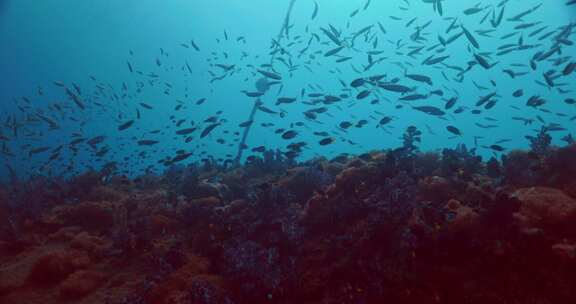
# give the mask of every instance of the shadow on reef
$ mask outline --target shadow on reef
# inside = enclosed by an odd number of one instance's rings
[[[406,130],[403,146],[395,150],[376,151],[353,157],[345,155],[330,160],[320,159],[299,163],[279,152],[266,151],[260,156],[251,156],[245,165],[232,169],[209,159],[187,166],[173,165],[161,176],[147,175],[132,179],[116,175],[113,166],[66,180],[36,177],[24,182],[14,180],[0,189],[0,300],[5,303],[145,303],[570,303],[576,299],[576,146],[552,147],[546,128],[530,138],[531,151],[515,151],[485,161],[464,145],[434,153],[423,153],[418,150],[421,134],[414,126]]]

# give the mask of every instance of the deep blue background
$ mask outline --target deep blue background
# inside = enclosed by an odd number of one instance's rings
[[[180,149],[204,151],[217,157],[235,153],[236,148],[218,144],[217,139],[233,140],[224,130],[238,131],[237,125],[246,120],[253,101],[242,94],[241,90],[254,90],[255,66],[269,62],[270,40],[278,35],[288,4],[288,0],[222,0],[202,1],[180,0],[124,0],[56,1],[10,0],[0,2],[0,94],[2,119],[14,112],[21,121],[26,117],[15,108],[13,100],[25,96],[33,102],[29,113],[41,112],[61,119],[62,129],[48,132],[45,124],[28,123],[25,127],[34,136],[12,140],[10,147],[18,156],[3,158],[24,175],[36,173],[50,154],[42,154],[29,159],[25,157],[26,145],[55,147],[70,142],[72,133],[81,132],[87,137],[105,134],[112,151],[104,161],[96,162],[86,147],[73,163],[78,172],[116,159],[133,174]],[[412,64],[408,72],[432,76],[436,84],[432,88],[402,79],[401,83],[420,87],[419,92],[426,93],[433,89],[442,89],[445,93],[444,99],[458,95],[459,105],[472,109],[480,96],[496,91],[501,96],[496,107],[479,115],[466,114],[446,116],[446,121],[417,112],[406,106],[401,111],[396,109],[398,95],[382,92],[381,105],[372,105],[352,99],[332,108],[329,116],[322,116],[319,123],[307,123],[296,140],[310,143],[302,158],[319,155],[334,156],[340,153],[360,153],[372,149],[395,147],[401,143],[400,137],[407,125],[415,125],[424,131],[422,150],[434,150],[462,143],[472,146],[474,136],[482,136],[481,145],[490,145],[501,139],[512,139],[504,145],[507,149],[526,148],[528,143],[522,136],[533,133],[540,125],[527,127],[511,119],[512,115],[534,118],[537,114],[548,123],[560,123],[574,133],[574,121],[568,119],[576,114],[576,107],[567,105],[562,101],[569,96],[537,85],[534,80],[544,81],[542,74],[551,69],[562,69],[547,62],[540,63],[538,70],[525,77],[512,80],[501,71],[514,63],[527,64],[536,51],[549,49],[551,43],[545,39],[541,48],[490,59],[500,63],[489,71],[476,67],[467,74],[464,83],[444,80],[441,74],[443,70],[454,79],[455,72],[437,66],[421,66],[419,62],[435,52],[424,53],[414,60],[396,51],[396,44],[400,38],[408,47],[418,45],[408,40],[415,27],[405,28],[406,23],[416,16],[415,26],[433,21],[426,31],[426,47],[437,43],[437,33],[442,34],[452,21],[445,18],[454,16],[470,30],[491,29],[490,23],[478,24],[485,12],[465,17],[462,12],[477,2],[444,0],[444,18],[433,11],[432,6],[421,1],[378,1],[374,0],[366,11],[362,10],[366,0],[319,0],[319,16],[311,22],[314,1],[297,0],[291,21],[291,37],[301,35],[306,43],[312,33],[318,33],[324,43],[328,41],[319,28],[331,24],[349,34],[380,21],[389,32],[384,36],[375,28],[385,60],[366,75],[388,74],[390,78],[403,77],[404,71],[397,63]],[[354,60],[344,64],[334,63],[334,58],[324,58],[323,53],[333,48],[333,44],[314,44],[310,50],[317,53],[313,59],[307,55],[293,61],[301,67],[291,75],[278,63],[274,64],[284,76],[282,96],[296,97],[311,84],[321,86],[325,94],[341,94],[339,79],[347,83],[360,76],[351,69],[351,63],[358,68],[366,64],[366,55],[347,50],[341,54],[355,56]],[[88,109],[80,112],[53,82],[77,83],[89,97],[96,84],[89,76],[119,93],[124,82],[133,93],[137,82],[147,78],[130,74],[125,64],[128,59],[137,70],[158,73],[162,84],[168,81],[173,87],[169,96],[163,94],[164,86],[147,87],[142,93],[119,102],[98,100],[106,105],[104,110],[88,103]],[[277,127],[289,128],[290,123],[303,120],[302,112],[311,107],[298,103],[281,107],[288,115],[283,118],[259,112],[257,122],[274,122],[277,126],[267,129],[255,126],[249,139],[249,147],[261,145],[282,148],[288,143],[273,132]],[[180,118],[187,118],[204,127],[203,120],[221,110],[227,123],[209,136],[187,144],[172,136],[175,127],[169,118],[174,112],[176,100],[186,101],[187,108],[175,114]],[[563,1],[545,1],[543,7],[525,18],[525,22],[543,22],[524,31],[528,33],[545,24],[550,27],[534,38],[524,37],[525,43],[538,43],[536,38],[549,31],[574,20],[573,8],[566,7]],[[494,52],[501,44],[517,42],[519,36],[506,40],[499,39],[519,24],[505,21],[489,38],[475,34],[481,45],[480,52]],[[463,36],[444,52],[452,57],[446,63],[464,67],[473,57]],[[154,105],[154,112],[143,111],[143,119],[134,127],[120,134],[115,129],[120,123],[133,117],[139,101]],[[220,73],[214,63],[235,64],[240,70],[224,80],[211,83],[209,71]],[[510,0],[506,7],[506,19],[541,2],[529,0]],[[162,141],[160,146],[143,149],[151,152],[142,162],[135,157],[143,148],[135,146],[133,138],[151,138]],[[549,100],[545,107],[552,115],[525,106],[526,98],[538,94]],[[312,131],[338,132],[336,144],[320,147]],[[341,132],[335,127],[342,121],[356,122],[361,119],[371,120],[367,127]],[[387,131],[375,126],[381,113],[395,117]],[[55,102],[69,104],[64,116],[50,112],[47,107]],[[428,100],[416,103],[442,107],[445,101],[434,95]],[[444,128],[454,124],[464,133],[464,137],[454,138]],[[146,131],[169,128],[166,136],[142,136]],[[191,38],[201,47],[201,52],[181,47],[181,43],[189,43]],[[52,174],[63,171],[67,160],[52,164]],[[273,108],[277,87],[263,99]],[[487,130],[479,128],[473,123],[498,124],[499,128]],[[526,96],[515,100],[510,93],[522,87]],[[570,84],[563,89],[574,89],[574,76],[557,80]],[[573,56],[575,47],[564,47],[562,56]],[[182,68],[186,61],[193,68],[192,76]],[[567,132],[554,133],[556,145]],[[491,89],[479,92],[472,81]],[[199,107],[193,103],[200,98],[207,98],[207,102]],[[481,6],[495,5],[501,1],[481,1]],[[490,157],[493,152],[483,148],[480,153]],[[359,8],[360,12],[351,19],[349,13]],[[154,62],[159,57],[163,64],[159,69]],[[359,143],[352,147],[343,138]],[[245,37],[247,43],[237,42],[239,36]],[[559,117],[553,113],[565,113],[568,117]],[[392,20],[390,16],[401,17],[402,21]],[[531,71],[527,68],[513,68],[518,71]],[[495,80],[497,87],[493,88],[489,80]],[[38,97],[39,86],[45,95]],[[82,122],[70,121],[67,117],[73,117]],[[131,157],[127,163],[121,160],[126,156]],[[230,37],[224,41],[224,30]],[[65,148],[62,155],[71,156]],[[243,51],[249,56],[241,60]],[[303,47],[293,47],[294,53]],[[400,5],[410,10],[399,10]],[[498,121],[487,121],[486,116]],[[311,72],[301,66],[308,65]]]

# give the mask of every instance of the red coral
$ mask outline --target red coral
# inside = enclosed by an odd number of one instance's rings
[[[167,233],[173,233],[177,225],[176,221],[167,217],[163,215],[154,215],[150,217],[150,219],[149,224],[151,228],[152,233],[154,236],[158,236],[163,235]]]
[[[91,293],[95,290],[102,284],[106,277],[103,273],[96,271],[80,270],[68,276],[69,277],[60,284],[59,293],[60,298],[67,300],[79,299]]]
[[[197,257],[192,257],[189,262],[176,271],[171,274],[160,284],[152,290],[148,297],[148,303],[174,303],[170,299],[181,296],[183,292],[186,292],[191,285],[195,276],[204,273],[208,270],[208,261],[205,259]]]
[[[375,177],[377,170],[375,166],[369,165],[365,165],[359,160],[351,163],[348,168],[344,169],[340,174],[336,176],[334,184],[329,187],[325,192],[331,197],[343,192],[350,193],[356,193],[362,188],[361,186]]]
[[[81,232],[74,237],[69,245],[73,248],[83,250],[89,253],[94,256],[95,255],[100,255],[107,247],[107,242],[103,239],[99,237],[89,235],[87,232]]]
[[[80,226],[88,230],[97,231],[104,231],[110,229],[114,223],[113,213],[110,204],[106,202],[99,203],[91,202],[85,202],[76,206],[60,208],[57,212],[59,213],[59,218],[67,225],[71,225]]]
[[[566,194],[571,196],[572,198],[576,198],[576,181],[574,181],[565,185],[563,189]]]
[[[54,284],[59,282],[66,278],[70,274],[76,270],[83,268],[90,264],[90,259],[86,253],[76,250],[53,252],[39,258],[33,266],[29,275],[28,280],[34,283],[41,284]]]
[[[68,227],[64,227],[53,233],[48,236],[48,239],[52,241],[69,241],[73,239],[76,235],[82,231],[81,227],[74,226],[70,226]]]
[[[552,249],[554,253],[562,259],[567,260],[571,260],[575,258],[576,258],[576,244],[560,243],[552,246]]]
[[[453,190],[449,180],[443,177],[437,176],[428,176],[423,178],[419,181],[419,185],[420,195],[427,200],[436,201],[444,201],[449,198],[453,196]]]

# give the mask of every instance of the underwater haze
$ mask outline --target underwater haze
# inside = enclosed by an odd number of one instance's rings
[[[497,156],[504,151],[528,147],[530,142],[524,137],[548,126],[557,146],[575,131],[576,104],[573,98],[574,47],[571,40],[576,6],[565,1],[396,1],[295,1],[285,27],[284,22],[291,1],[164,1],[41,1],[2,1],[0,65],[4,74],[1,91],[3,162],[18,175],[69,175],[115,163],[120,171],[133,177],[146,171],[161,172],[177,155],[190,154],[182,164],[212,157],[222,163],[234,163],[245,128],[249,128],[241,161],[266,149],[278,149],[299,161],[321,156],[331,158],[343,153],[356,154],[399,146],[405,129],[414,125],[422,134],[421,150],[431,151],[463,144],[485,157]],[[259,80],[268,82],[260,97],[256,85]],[[252,121],[249,117],[255,103],[260,104]],[[128,122],[134,122],[122,132],[117,129]],[[201,137],[208,126],[215,129]]]
[[[98,304],[488,304],[576,304],[576,20],[576,0],[0,0],[0,303],[51,304],[61,303]]]

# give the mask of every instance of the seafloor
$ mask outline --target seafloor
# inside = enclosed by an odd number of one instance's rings
[[[402,148],[331,159],[317,159],[301,163],[270,150],[237,168],[225,168],[210,160],[195,165],[171,167],[163,176],[149,175],[133,179],[115,175],[110,168],[64,180],[36,177],[24,182],[13,181],[3,186],[0,195],[0,303],[202,303],[517,303],[521,304],[576,303],[576,145],[560,148],[551,147],[546,137],[533,139],[530,151],[511,151],[485,162],[464,146],[435,153],[422,153],[417,151],[418,134],[407,134]]]

